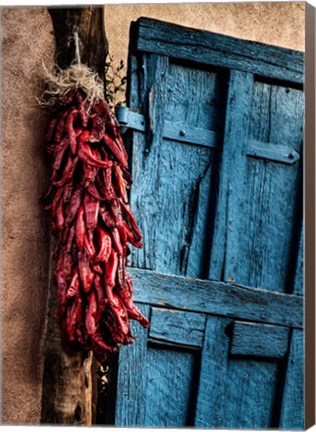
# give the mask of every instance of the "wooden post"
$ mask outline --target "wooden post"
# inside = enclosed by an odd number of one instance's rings
[[[91,425],[93,420],[92,399],[93,392],[92,385],[93,380],[91,372],[92,358],[92,353],[86,354],[79,353],[72,356],[67,355],[62,349],[59,324],[57,320],[57,301],[56,288],[51,281],[49,296],[47,329],[44,350],[45,358],[43,388],[41,424]],[[81,62],[94,69],[104,81],[104,70],[105,60],[108,53],[108,44],[104,29],[103,7],[84,7],[82,8],[49,8],[49,12],[52,17],[56,41],[56,63],[61,68],[67,68],[75,58],[74,32],[78,32]]]

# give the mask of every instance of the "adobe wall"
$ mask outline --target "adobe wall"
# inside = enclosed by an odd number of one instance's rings
[[[2,377],[1,381],[2,411],[1,423],[12,424],[30,424],[39,423],[40,419],[43,365],[43,339],[48,287],[49,241],[48,216],[40,209],[39,198],[44,192],[48,183],[48,175],[42,140],[47,119],[37,104],[35,97],[40,96],[43,77],[42,60],[47,65],[53,64],[54,42],[51,20],[46,8],[17,8],[2,8],[2,152],[2,263]]]

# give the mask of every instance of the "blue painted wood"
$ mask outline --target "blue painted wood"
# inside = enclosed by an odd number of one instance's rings
[[[302,215],[301,206],[303,96],[301,86],[303,79],[303,54],[295,52],[142,19],[131,30],[136,33],[129,61],[129,106],[144,115],[146,126],[143,132],[133,131],[128,144],[134,180],[131,192],[131,204],[144,235],[144,249],[133,252],[130,272],[134,282],[136,299],[152,322],[149,332],[138,327],[134,331],[140,336],[131,347],[124,347],[120,356],[118,383],[116,398],[116,425],[124,426],[180,427],[193,425],[216,428],[264,428],[291,427],[302,423],[302,404],[291,413],[295,398],[301,396],[302,350],[300,338],[303,321],[302,272],[302,242],[299,237]],[[197,145],[205,139],[204,131],[212,131],[212,146],[195,146],[191,130],[199,132]],[[287,164],[289,148],[296,153]],[[275,403],[283,399],[282,409]],[[289,328],[293,335],[288,342]],[[170,129],[166,140],[166,126]]]
[[[254,42],[245,41],[228,36],[224,36],[209,32],[187,28],[146,18],[141,18],[136,23],[138,34],[136,45],[137,50],[144,52],[151,52],[204,64],[210,64],[233,69],[237,69],[265,76],[299,83],[303,83],[304,77],[304,55],[300,52]]]
[[[243,189],[246,178],[245,171],[246,161],[247,143],[245,131],[247,127],[252,96],[253,80],[253,75],[245,72],[236,71],[232,71],[230,75],[225,124],[225,130],[222,157],[220,171],[220,181],[217,205],[214,226],[214,231],[211,250],[209,276],[210,278],[219,280],[223,277],[225,281],[235,282],[239,282],[236,272],[239,264],[239,246],[238,231],[234,228],[239,222],[243,197]]]
[[[297,257],[295,271],[293,293],[297,295],[304,295],[304,290],[303,292],[304,286],[304,255],[303,251],[304,247],[304,228],[303,223],[302,221],[301,227],[298,252]]]
[[[296,237],[296,232],[301,223],[301,217],[302,189],[302,158],[292,166],[252,158],[248,158],[246,165],[246,180],[239,210],[242,215],[235,227],[234,231],[239,247],[235,270],[237,282],[249,286],[253,286],[285,292],[292,292],[289,279],[295,265],[293,261],[293,251],[297,250]],[[285,144],[300,154],[302,153],[304,102],[304,97],[301,90],[281,86],[256,80],[254,84],[252,103],[250,107],[250,120],[247,133],[249,138],[266,142],[273,142],[279,145]],[[241,265],[246,261],[248,265]]]
[[[222,392],[224,396],[224,400],[218,412],[218,419],[215,427],[219,428],[234,429],[238,426],[239,429],[278,429],[278,422],[276,416],[276,399],[277,391],[280,385],[280,380],[279,376],[280,364],[278,360],[270,359],[255,359],[252,357],[242,357],[230,361],[225,380],[222,387]]]
[[[297,162],[300,158],[300,154],[289,146],[280,145],[271,143],[267,143],[255,140],[249,140],[248,143],[247,155],[250,156],[262,158],[267,159],[273,161],[282,162],[286,164],[293,164]]]
[[[197,366],[196,353],[188,351],[178,350],[174,348],[149,345],[147,355],[147,366],[148,382],[146,392],[146,420],[145,425],[148,427],[178,427],[179,425],[188,426],[190,423],[190,419],[192,410],[191,403],[191,396],[195,372]]]
[[[157,308],[152,308],[151,319],[151,323],[149,333],[149,337],[157,342],[169,342],[178,345],[182,345],[196,347],[201,347],[203,342],[205,323],[205,315],[177,310]]]
[[[234,325],[231,345],[230,350],[230,354],[237,355],[266,357],[277,358],[281,359],[285,356],[288,350],[288,343],[290,330],[286,327],[276,326],[264,324],[258,324],[246,322],[235,321]]]
[[[225,329],[232,322],[228,319],[208,316],[206,322],[205,335],[201,357],[201,366],[194,426],[197,427],[216,427],[220,424],[222,428],[226,421],[221,416],[221,409],[226,402],[226,395],[222,392],[227,378],[228,366],[229,339],[225,334]]]
[[[116,398],[115,424],[122,427],[131,426],[144,426],[146,422],[146,400],[147,378],[146,368],[147,362],[147,347],[148,329],[144,329],[134,322],[132,322],[131,327],[132,333],[137,333],[137,343],[127,346],[121,347],[119,354],[118,372]],[[137,305],[142,313],[148,318],[150,309],[148,305]]]
[[[146,303],[162,307],[174,308],[182,310],[205,313],[234,317],[245,320],[284,325],[301,328],[303,324],[303,297],[239,286],[232,284],[208,280],[202,280],[168,275],[152,271],[131,268],[129,271],[133,279],[134,285],[134,295],[137,302]]]
[[[292,334],[285,381],[280,420],[280,429],[297,429],[304,430],[304,362],[302,354],[303,350],[304,336],[302,331],[294,329]]]
[[[137,150],[137,154],[133,161],[133,171],[134,183],[131,196],[133,208],[144,235],[144,248],[133,255],[132,265],[136,267],[152,269],[171,274],[187,274],[193,277],[205,275],[203,248],[205,233],[208,227],[209,194],[214,162],[214,151],[209,148],[199,148],[174,141],[163,139],[161,130],[150,147],[150,151],[146,154],[146,138],[137,133],[133,135],[133,145]],[[164,85],[156,77],[155,86],[163,85],[164,90],[160,89],[158,93],[165,92],[169,103],[164,105],[162,113],[158,114],[162,123],[164,117],[166,122],[184,122],[190,127],[217,130],[220,119],[220,96],[224,81],[213,72],[188,68],[171,62],[164,72]],[[201,103],[201,108],[197,110],[188,109],[191,103],[197,106]],[[144,105],[150,90],[151,84],[144,93]],[[147,68],[152,59],[148,57],[145,61]],[[133,190],[137,190],[137,198],[133,199]],[[160,106],[155,98],[153,107]],[[150,72],[144,72],[145,78]],[[143,80],[149,83],[149,77]],[[159,75],[158,68],[154,72]],[[194,253],[195,259],[191,259]]]
[[[218,139],[215,132],[210,130],[189,126],[185,123],[165,121],[163,131],[163,138],[175,141],[207,147],[216,147]],[[255,140],[247,140],[247,146],[246,155],[281,162],[288,164],[294,164],[300,159],[300,155],[290,147],[271,143],[267,143]],[[146,132],[146,125],[145,116],[141,114],[132,111],[128,108],[124,106],[118,106],[116,109],[116,116],[121,126],[121,131],[124,135],[127,129],[136,130],[142,132]]]

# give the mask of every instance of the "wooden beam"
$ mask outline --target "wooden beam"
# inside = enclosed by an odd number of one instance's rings
[[[135,47],[137,51],[159,54],[187,61],[192,61],[199,63],[254,73],[264,77],[288,81],[302,85],[304,81],[304,56],[301,52],[255,42],[245,41],[229,36],[187,28],[177,25],[147,18],[139,18],[136,23],[138,34],[137,42]]]
[[[257,322],[268,323],[301,328],[303,324],[303,297],[259,289],[240,286],[234,284],[208,280],[202,280],[164,274],[152,271],[133,268],[128,268],[133,281],[135,301],[141,303],[147,303],[153,306],[165,307],[209,314],[219,315]]]
[[[108,53],[108,41],[106,37],[104,25],[104,18],[103,7],[90,6],[79,8],[58,8],[52,7],[48,9],[52,18],[56,41],[56,63],[63,69],[68,67],[75,58],[75,45],[73,37],[73,33],[77,30],[79,37],[79,43],[81,58],[81,62],[96,70],[101,78],[104,80],[104,73],[105,59]]]
[[[90,426],[92,422],[93,410],[93,396],[97,393],[93,391],[92,366],[92,353],[78,353],[72,356],[67,355],[62,348],[59,325],[57,318],[57,298],[55,285],[51,283],[49,288],[48,319],[44,352],[45,358],[42,403],[41,423],[49,424],[82,425]],[[52,18],[56,41],[56,63],[62,69],[67,68],[75,59],[74,31],[78,32],[81,62],[95,70],[104,82],[104,72],[105,60],[108,53],[108,43],[104,29],[103,7],[84,7],[82,8],[48,8],[49,12]]]

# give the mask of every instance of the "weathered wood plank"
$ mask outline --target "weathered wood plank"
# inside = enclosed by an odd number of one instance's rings
[[[72,356],[67,355],[63,350],[61,341],[59,325],[56,318],[57,314],[57,303],[56,288],[51,281],[48,307],[49,313],[49,318],[45,344],[45,356],[42,403],[41,423],[56,424],[86,425],[91,427],[92,419],[92,382],[91,372],[92,354],[79,352]],[[105,33],[103,7],[98,7],[89,6],[76,8],[48,8],[53,24],[56,43],[56,63],[63,69],[68,68],[75,58],[74,30],[78,32],[79,40],[81,61],[98,73],[100,78],[104,81],[104,70],[105,60],[108,53],[108,43]]]
[[[239,282],[237,277],[238,255],[239,242],[237,237],[238,231],[236,228],[240,218],[240,207],[242,206],[246,159],[247,144],[245,131],[247,126],[248,118],[252,95],[253,79],[253,75],[244,72],[236,71],[231,71],[228,90],[223,149],[219,177],[219,187],[214,225],[214,231],[212,241],[210,258],[209,279],[236,281]]]
[[[197,353],[193,351],[188,352],[165,347],[151,345],[148,349],[147,356],[147,370],[148,378],[146,392],[146,423],[142,426],[151,427],[181,427],[190,425],[191,409],[192,411],[191,400],[192,388],[194,384],[194,378],[197,367]]]
[[[237,69],[273,78],[301,83],[304,81],[304,58],[303,53],[287,49],[239,39],[204,31],[192,29],[147,18],[140,18],[137,22],[138,29],[137,50],[144,52],[151,52],[204,64],[211,64],[226,68]]]
[[[97,72],[102,80],[104,80],[104,72],[105,60],[109,50],[108,43],[105,32],[104,23],[104,11],[102,6],[89,6],[78,8],[63,8],[49,7],[48,10],[52,18],[56,40],[56,62],[60,68],[66,68],[72,63],[75,58],[74,30],[78,32],[80,53],[82,62]]]
[[[151,321],[149,333],[149,337],[153,339],[157,339],[161,341],[167,341],[176,344],[197,347],[202,347],[205,323],[205,315],[194,313],[167,309],[157,308],[153,307],[151,314]]]
[[[248,140],[247,156],[259,157],[273,161],[280,162],[288,164],[293,164],[297,162],[300,157],[299,153],[290,147],[282,145],[271,143],[264,143],[260,141],[254,140]]]
[[[138,334],[137,341],[131,345],[125,346],[120,348],[119,357],[119,362],[117,388],[117,394],[115,416],[115,425],[123,427],[144,426],[146,423],[146,400],[147,378],[146,370],[147,358],[147,344],[148,330],[143,328],[136,322],[132,321],[131,326],[132,333]],[[143,314],[148,318],[150,309],[149,305],[137,305]]]
[[[156,268],[157,256],[156,248],[159,211],[161,199],[159,192],[160,172],[160,146],[162,139],[162,132],[164,121],[164,102],[166,98],[165,91],[167,75],[168,75],[168,58],[160,56],[144,56],[142,59],[142,80],[139,84],[140,93],[142,97],[141,103],[146,109],[146,117],[147,131],[145,136],[138,133],[134,133],[132,139],[132,172],[134,181],[130,197],[131,206],[143,235],[144,240],[142,249],[137,250],[133,250],[131,264],[138,267],[152,269]],[[137,190],[137,194],[133,192]]]
[[[163,138],[175,141],[212,148],[217,148],[218,140],[217,134],[211,130],[189,126],[185,123],[177,122],[165,121],[163,131]],[[257,140],[247,140],[247,148],[246,155],[289,164],[294,164],[299,160],[300,156],[295,150],[287,146],[271,143],[262,142]],[[130,110],[127,107],[119,106],[116,109],[116,115],[118,120],[122,127],[122,130],[130,129],[142,132],[146,132],[146,123],[144,115]]]
[[[163,131],[159,130],[159,134],[150,146],[150,150],[146,148],[147,137],[136,132],[133,133],[133,146],[136,150],[133,157],[133,170],[134,182],[131,192],[131,202],[144,237],[144,246],[142,250],[134,252],[132,266],[177,274],[187,274],[200,277],[205,276],[204,268],[204,245],[208,226],[209,200],[213,161],[213,151],[208,148],[202,148],[162,139]],[[222,110],[219,100],[224,83],[213,71],[195,70],[176,64],[167,64],[163,72],[158,67],[153,78],[156,88],[151,107],[157,107],[160,125],[164,125],[164,117],[166,122],[185,123],[194,128],[210,128],[215,130],[219,123],[219,114]],[[148,71],[150,61],[144,58],[144,76],[153,73],[152,68]],[[198,105],[199,101],[201,105],[198,110],[189,110],[190,104]],[[137,199],[132,197],[137,189]],[[150,84],[147,78],[146,88]],[[164,80],[159,80],[162,73]],[[167,95],[163,101],[162,94]],[[195,90],[192,95],[192,84]],[[147,126],[151,121],[147,120]]]
[[[246,168],[246,179],[240,212],[241,216],[235,228],[237,241],[239,246],[236,273],[238,283],[248,286],[257,286],[261,288],[291,293],[293,280],[289,282],[289,275],[295,265],[293,259],[296,255],[295,251],[298,247],[297,234],[297,227],[301,224],[302,189],[301,175],[302,165],[302,158],[293,165],[287,165],[254,158],[248,158]],[[250,140],[254,139],[266,144],[268,149],[270,141],[277,146],[285,144],[301,155],[302,151],[304,96],[300,90],[275,85],[259,81],[255,81],[252,102],[250,109],[250,121],[247,133]]]
[[[264,324],[259,324],[236,321],[234,324],[230,354],[236,355],[268,357],[275,358],[283,358],[287,352],[289,335],[289,328]]]
[[[224,315],[241,319],[297,327],[302,327],[303,317],[303,300],[301,296],[290,295],[253,288],[249,288],[221,282],[195,279],[163,274],[152,271],[130,268],[129,271],[133,279],[135,296],[136,301],[143,303],[149,303],[158,307],[164,306],[189,311],[207,313],[219,315]]]
[[[228,361],[229,339],[225,334],[225,329],[232,322],[228,319],[208,316],[206,323],[204,341],[202,351],[200,376],[194,425],[196,427],[216,427],[217,424],[223,425],[223,420],[221,417],[221,408],[226,402],[226,396],[223,391],[227,376]]]
[[[304,430],[304,373],[303,350],[303,332],[300,330],[293,330],[291,339],[290,350],[288,360],[282,404],[279,429],[297,429]]]
[[[274,417],[275,411],[275,404],[276,390],[279,384],[279,360],[250,359],[246,358],[231,359],[229,365],[225,381],[222,388],[224,399],[217,416],[217,423],[212,427],[224,429],[248,429],[246,430],[261,429],[268,430],[277,428],[277,424]]]
[[[212,148],[216,147],[217,140],[216,135],[214,131],[201,128],[197,127],[188,126],[188,123],[180,123],[176,122],[166,121],[164,125],[163,138],[171,140],[186,143],[208,147]]]
[[[303,253],[304,247],[304,225],[302,222],[301,227],[301,228],[298,253],[296,263],[294,279],[293,293],[297,295],[304,295],[304,251]]]

